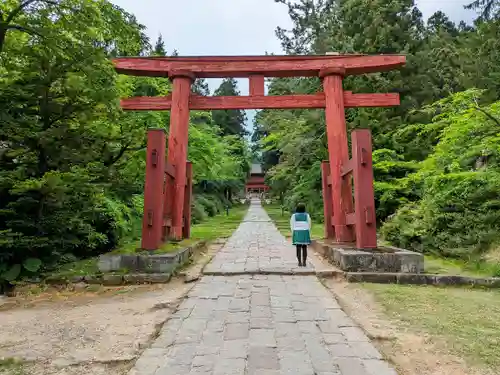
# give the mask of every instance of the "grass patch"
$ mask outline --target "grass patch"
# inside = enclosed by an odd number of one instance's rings
[[[229,237],[239,225],[243,219],[248,209],[248,205],[241,205],[233,207],[229,211],[229,216],[225,212],[215,216],[207,218],[204,222],[191,226],[191,238],[176,242],[167,243],[157,250],[152,254],[162,254],[174,252],[180,249],[191,245],[198,241],[203,240],[209,241],[221,238]],[[97,265],[98,257],[94,257],[62,265],[57,271],[45,276],[67,278],[77,276],[84,276],[99,273]],[[137,254],[140,247],[140,241],[132,241],[112,251],[111,254]]]
[[[440,288],[436,287],[369,284],[362,284],[364,288],[372,292],[391,318],[395,319],[402,327],[419,332],[424,332],[444,340],[447,345],[449,351],[466,359],[471,364],[485,366],[494,369],[496,373],[500,373],[500,319],[500,290],[481,290],[462,288]]]
[[[495,262],[490,262],[483,260],[472,260],[468,262],[463,260],[441,258],[433,256],[425,256],[425,272],[431,274],[458,275],[482,277],[500,277],[500,264]]]
[[[0,375],[24,375],[25,373],[24,368],[24,364],[22,361],[15,359],[11,358],[8,358],[4,359],[0,359]]]
[[[187,247],[191,245],[197,241],[192,238],[190,239],[185,239],[179,242],[171,242],[163,244],[160,248],[152,252],[144,251],[145,254],[165,254],[169,253],[174,252],[182,248]],[[121,247],[114,250],[109,253],[111,254],[134,254],[141,253],[140,247],[141,243],[140,240],[127,243]]]
[[[290,220],[292,213],[286,210],[282,210],[280,206],[275,204],[265,205],[263,206],[266,211],[280,232],[286,237],[291,237],[290,224]],[[314,218],[310,217],[312,221],[311,236],[314,239],[320,239],[324,237],[324,227],[322,223],[314,222]]]
[[[63,278],[77,276],[83,276],[98,273],[97,257],[80,260],[61,265],[57,271],[50,273],[50,275],[43,275],[45,276],[58,277]]]
[[[226,238],[231,236],[233,232],[237,229],[249,209],[247,205],[240,205],[234,207],[229,210],[229,215],[226,215],[225,212],[213,217],[208,218],[206,221],[192,226],[191,231],[191,239],[195,240],[214,240],[218,238]]]

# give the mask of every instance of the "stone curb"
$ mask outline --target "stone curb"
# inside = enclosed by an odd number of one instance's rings
[[[316,276],[320,278],[331,278],[344,277],[344,272],[339,270],[320,270],[316,271]]]
[[[285,270],[284,271],[272,270],[250,270],[248,271],[203,271],[203,275],[208,276],[237,276],[248,275],[252,276],[257,275],[275,275],[296,276],[313,276],[317,274],[317,272],[313,270],[303,271],[298,272]]]
[[[415,285],[451,286],[466,286],[488,288],[500,288],[500,278],[495,277],[487,278],[452,275],[413,274],[405,273],[379,273],[357,272],[345,272],[344,277],[346,281],[356,283],[362,282],[388,284]]]
[[[75,276],[69,279],[61,278],[50,278],[43,281],[48,285],[67,285],[83,283],[90,285],[116,286],[129,285],[163,283],[168,283],[172,277],[172,273],[135,273],[131,274],[113,274],[97,275]]]
[[[120,271],[124,269],[132,273],[173,273],[180,264],[185,264],[194,253],[201,248],[206,246],[207,241],[199,241],[192,245],[178,250],[174,252],[161,254],[142,254],[138,253],[132,254],[104,254],[99,256],[98,263],[99,271],[104,274],[109,273],[124,273]]]
[[[379,251],[366,251],[355,249],[349,245],[335,244],[329,244],[318,240],[314,240],[311,245],[312,249],[324,257],[331,263],[345,272],[363,272],[370,273],[374,272],[389,273],[420,273],[424,271],[424,257],[422,254],[402,249],[391,247],[380,247]]]
[[[169,272],[137,272],[122,274],[109,273],[81,276],[73,276],[69,278],[61,277],[50,277],[40,281],[50,285],[66,285],[82,283],[90,285],[116,286],[127,285],[151,284],[158,283],[168,283],[176,269],[187,263],[191,255],[196,251],[207,246],[208,241],[200,241],[191,246],[181,249],[169,256],[176,259]],[[38,284],[41,282],[35,282],[34,284]]]

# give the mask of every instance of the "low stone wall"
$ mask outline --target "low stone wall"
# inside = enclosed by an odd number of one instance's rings
[[[172,273],[177,267],[186,263],[195,252],[206,245],[206,241],[200,241],[192,246],[181,249],[175,252],[163,254],[104,254],[99,257],[98,265],[99,271],[103,273],[116,272],[120,272],[157,273]]]
[[[329,244],[322,241],[313,241],[312,247],[330,262],[346,272],[382,272],[405,273],[413,273],[417,274],[424,271],[424,258],[422,254],[392,247],[385,247],[371,251],[358,250],[352,247],[335,244]]]
[[[45,282],[50,285],[63,285],[84,283],[91,285],[117,286],[122,285],[147,284],[162,283],[168,283],[173,275],[170,273],[156,273],[140,274],[136,273],[130,274],[111,274],[80,276],[75,276],[68,279],[55,277],[46,279]]]
[[[489,278],[449,275],[416,274],[402,273],[381,273],[359,272],[344,272],[344,278],[349,282],[367,282],[372,283],[395,284],[429,285],[440,286],[465,286],[491,288],[500,288],[500,278],[493,277]]]
[[[69,278],[63,277],[49,277],[43,282],[53,285],[61,285],[83,283],[110,286],[156,283],[165,283],[169,282],[175,270],[188,262],[190,258],[193,254],[206,246],[207,241],[200,241],[193,245],[168,254],[159,254],[155,255],[141,254],[125,254],[121,255],[107,254],[99,256],[98,267],[101,274],[82,276],[73,276]]]

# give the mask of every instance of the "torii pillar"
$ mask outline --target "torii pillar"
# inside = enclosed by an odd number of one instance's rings
[[[344,94],[342,83],[345,72],[344,68],[320,70],[320,77],[323,82],[323,88],[325,95],[325,117],[329,159],[331,182],[331,195],[333,202],[333,225],[335,229],[335,235],[336,241],[342,243],[349,242],[353,242],[355,238],[351,227],[346,224],[346,215],[353,211],[352,190],[351,180],[342,178],[342,166],[346,164],[349,160],[348,137],[345,117]]]
[[[171,214],[172,222],[170,238],[178,241],[183,239],[183,214],[184,208],[185,188],[187,180],[186,173],[186,168],[188,144],[189,114],[189,101],[191,89],[191,85],[195,77],[190,71],[171,71],[169,77],[173,83],[172,94],[172,101],[170,123],[170,128],[168,142],[168,153],[167,160],[173,164],[175,168],[175,181],[174,186],[168,186],[167,189],[172,189],[174,194],[167,194],[167,199],[171,199],[175,198],[171,204],[172,210]]]

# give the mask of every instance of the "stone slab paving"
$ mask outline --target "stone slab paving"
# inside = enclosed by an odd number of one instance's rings
[[[129,375],[397,375],[367,338],[363,331],[344,313],[334,298],[315,276],[303,275],[234,275],[228,276],[205,276],[193,287],[177,310],[160,330],[159,335],[150,348],[146,349],[131,371]],[[259,204],[253,204],[245,220],[221,252],[212,261],[211,268],[229,270],[294,269],[295,253],[268,219],[267,215]]]
[[[243,221],[225,245],[217,254],[209,265],[204,268],[204,275],[257,274],[267,273],[272,274],[315,274],[314,265],[308,260],[307,267],[298,267],[295,248],[291,245],[277,229],[263,208],[258,200],[253,200]]]
[[[397,375],[382,358],[363,332],[344,312],[315,276],[244,275],[240,276],[204,276],[190,292],[177,311],[164,326],[153,346],[145,351],[132,370],[132,374],[141,375]]]

